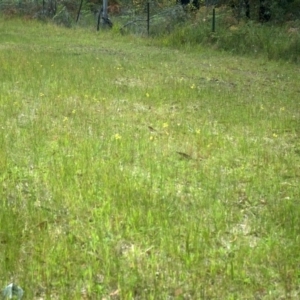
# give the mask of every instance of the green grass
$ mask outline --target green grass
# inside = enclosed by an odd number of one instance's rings
[[[64,29],[47,24],[0,19],[0,195],[1,199],[0,220],[0,283],[4,288],[12,279],[25,290],[25,299],[299,299],[300,233],[299,187],[300,165],[300,112],[299,65],[239,57],[200,48],[196,51],[172,50],[150,45],[151,41],[102,32],[98,33],[80,29]]]
[[[254,20],[242,19],[239,21],[233,15],[232,10],[229,10],[224,7],[218,8],[216,10],[215,32],[212,34],[212,7],[205,8],[203,7],[189,20],[183,23],[178,24],[178,20],[174,20],[172,29],[167,32],[163,30],[163,26],[156,28],[153,34],[160,35],[159,42],[170,47],[185,48],[188,43],[192,49],[199,45],[228,52],[237,55],[246,55],[253,58],[262,57],[268,60],[291,62],[300,64],[300,37],[299,30],[300,24],[299,20],[287,21],[280,24],[274,19],[270,22],[262,24]]]

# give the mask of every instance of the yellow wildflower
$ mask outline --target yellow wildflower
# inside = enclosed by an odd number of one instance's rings
[[[115,140],[120,140],[122,138],[120,134],[115,134],[114,136]]]

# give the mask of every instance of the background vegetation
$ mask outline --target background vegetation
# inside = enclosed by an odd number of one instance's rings
[[[250,1],[250,19],[245,16],[245,6],[244,1],[237,0],[225,1],[197,1],[201,8],[198,10],[190,4],[186,6],[176,5],[177,1],[150,1],[150,27],[149,34],[157,45],[175,48],[194,48],[200,45],[214,49],[224,50],[236,54],[249,55],[253,57],[263,56],[267,59],[299,62],[300,44],[300,23],[299,19],[300,1],[296,0],[265,2],[271,17],[268,22],[262,22],[259,16],[259,6],[261,1],[256,0]],[[72,0],[19,1],[3,0],[0,4],[0,11],[5,17],[22,16],[27,19],[36,19],[69,27],[93,28],[96,30],[99,11],[102,5],[102,1],[85,0],[78,15],[80,3]],[[114,25],[113,29],[114,33],[144,36],[148,36],[147,21],[147,0],[124,1],[116,0],[109,0],[108,7],[109,16]],[[216,10],[215,32],[212,33],[212,3],[217,3]]]
[[[0,283],[3,287],[12,281],[24,288],[26,299],[299,299],[299,253],[300,213],[299,209],[300,143],[299,65],[280,61],[269,61],[263,57],[242,57],[197,46],[178,49],[162,47],[156,39],[145,39],[112,31],[97,32],[93,29],[76,27],[68,29],[48,23],[18,19],[0,18],[0,144],[0,245]]]

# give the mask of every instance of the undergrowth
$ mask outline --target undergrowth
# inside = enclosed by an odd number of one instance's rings
[[[200,46],[206,46],[213,49],[223,50],[234,54],[243,55],[248,55],[253,57],[262,56],[268,59],[288,61],[296,63],[300,62],[300,25],[299,21],[288,22],[279,25],[274,22],[266,23],[261,23],[242,19],[238,22],[236,18],[228,17],[228,14],[220,11],[218,17],[218,10],[215,28],[215,32],[212,32],[212,16],[211,11],[205,13],[199,12],[192,21],[188,21],[175,27],[174,31],[163,35],[160,39],[161,44],[172,47],[183,48],[187,46],[190,48]]]

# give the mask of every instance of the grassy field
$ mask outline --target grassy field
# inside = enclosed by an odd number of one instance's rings
[[[78,29],[65,29],[46,24],[0,19],[0,248],[0,283],[2,287],[13,281],[25,290],[24,299],[286,299],[300,299],[300,186],[300,66],[235,56],[200,48],[185,51],[153,46],[151,40]]]

